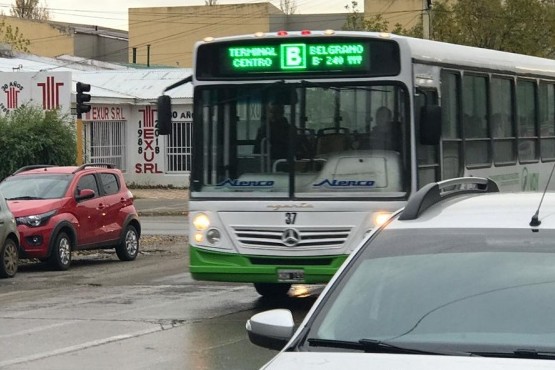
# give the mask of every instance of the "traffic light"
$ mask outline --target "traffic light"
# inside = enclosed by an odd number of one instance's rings
[[[91,87],[90,84],[80,83],[82,82],[77,82],[76,87],[77,94],[76,97],[76,106],[77,118],[82,118],[82,113],[88,113],[91,109],[91,105],[87,104],[91,99],[91,95],[86,92],[89,92]]]

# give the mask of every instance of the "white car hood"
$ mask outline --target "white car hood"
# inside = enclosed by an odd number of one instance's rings
[[[293,369],[314,370],[359,370],[363,369],[388,370],[430,370],[434,369],[465,370],[505,370],[518,369],[522,370],[543,369],[555,369],[555,360],[519,359],[496,358],[486,357],[439,356],[429,355],[409,355],[358,353],[296,352],[281,352],[261,369],[268,370],[289,370]]]

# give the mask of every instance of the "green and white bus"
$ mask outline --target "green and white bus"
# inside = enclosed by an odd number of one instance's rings
[[[285,294],[293,283],[326,283],[352,250],[392,212],[404,206],[408,198],[425,183],[461,176],[480,176],[495,179],[502,190],[536,190],[545,185],[555,159],[555,61],[551,60],[382,33],[354,32],[328,30],[267,33],[207,39],[195,44],[193,75],[177,84],[190,82],[194,85],[193,144],[190,190],[190,271],[194,279],[253,283],[261,295]],[[159,98],[158,125],[161,134],[171,134],[171,101],[165,94]],[[275,120],[275,106],[281,118]]]

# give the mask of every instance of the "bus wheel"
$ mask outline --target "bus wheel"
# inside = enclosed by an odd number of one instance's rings
[[[287,294],[292,284],[286,283],[254,283],[254,287],[259,294],[265,297],[270,297],[283,296]]]

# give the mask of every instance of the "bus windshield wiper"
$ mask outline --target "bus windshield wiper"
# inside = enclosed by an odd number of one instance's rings
[[[514,351],[504,352],[472,352],[473,354],[486,357],[493,357],[512,358],[535,359],[544,359],[555,360],[555,351],[547,351],[532,349],[518,349]]]
[[[451,351],[429,351],[394,345],[383,341],[371,339],[362,339],[358,341],[348,341],[313,338],[309,338],[308,342],[310,346],[338,348],[342,348],[363,351],[369,353],[388,353],[411,354],[447,355],[469,356],[478,355],[465,352]]]

